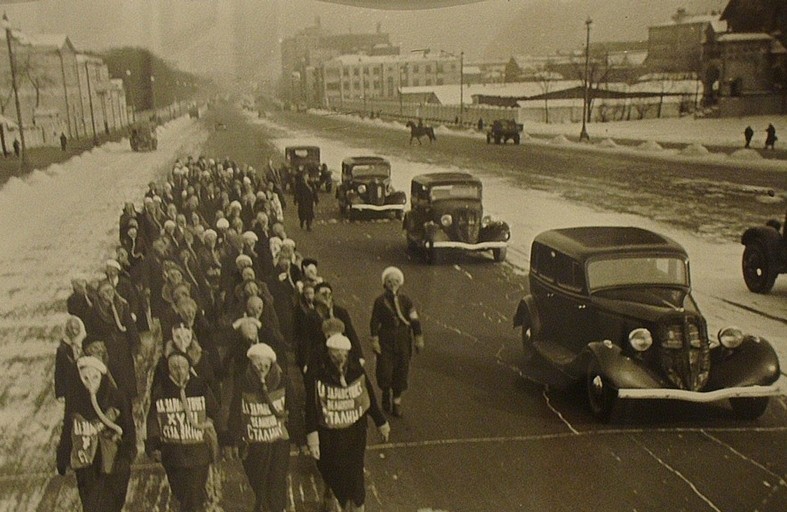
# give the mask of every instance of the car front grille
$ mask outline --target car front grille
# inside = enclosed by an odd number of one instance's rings
[[[689,316],[679,319],[671,319],[659,327],[658,338],[662,368],[670,382],[678,388],[696,391],[701,390],[707,382],[710,368],[710,346],[704,326],[699,318]]]
[[[453,236],[459,241],[467,243],[475,243],[478,239],[481,225],[479,212],[468,209],[460,209],[453,212]]]
[[[372,181],[367,184],[367,203],[379,206],[385,203],[385,186],[382,182]]]

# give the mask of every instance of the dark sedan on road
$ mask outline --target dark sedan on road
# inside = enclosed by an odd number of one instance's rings
[[[413,178],[411,184],[411,208],[404,217],[403,227],[406,231],[408,249],[424,251],[427,262],[432,263],[436,260],[438,250],[458,249],[468,251],[492,251],[494,261],[501,262],[505,260],[510,232],[508,224],[484,215],[482,200],[482,184],[479,179],[467,173],[451,172],[444,172],[420,175]]]
[[[521,326],[523,347],[526,353],[548,363],[573,379],[585,382],[591,411],[600,420],[609,420],[617,399],[673,399],[694,402],[710,402],[727,399],[737,415],[747,419],[757,418],[766,410],[770,396],[780,394],[775,384],[780,375],[779,362],[773,347],[765,340],[731,326],[720,330],[715,341],[710,339],[705,319],[691,293],[688,254],[678,243],[657,233],[633,227],[577,227],[544,231],[534,239],[531,250],[529,282],[531,292],[521,300],[514,318],[514,326]]]
[[[397,218],[401,219],[406,202],[406,192],[395,190],[391,182],[391,166],[389,161],[381,157],[375,156],[359,156],[346,158],[342,162],[341,181],[337,187],[336,194],[341,214],[345,214],[351,219],[362,212],[371,213],[384,213],[393,212]]]

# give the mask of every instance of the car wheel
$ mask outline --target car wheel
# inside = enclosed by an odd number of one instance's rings
[[[401,210],[396,210],[395,213],[395,218],[398,220],[402,220],[404,215],[404,212]]]
[[[754,397],[752,398],[731,398],[729,401],[734,412],[737,417],[744,420],[754,420],[760,417],[766,410],[769,402],[769,397]]]
[[[768,293],[772,288],[775,282],[777,275],[769,261],[767,253],[762,245],[758,243],[746,245],[742,259],[742,269],[744,280],[749,290],[755,293]]]
[[[514,136],[513,140],[514,144],[520,144],[520,138],[517,134],[517,136]]]
[[[355,210],[348,206],[347,209],[347,214],[348,220],[352,221],[357,220],[358,216],[357,215],[358,211],[357,213]]]
[[[602,373],[600,368],[595,358],[592,358],[587,371],[587,378],[586,382],[588,401],[592,414],[599,420],[605,422],[609,422],[618,397],[618,391],[613,387]]]
[[[505,247],[501,247],[503,248],[498,248],[492,249],[493,257],[495,262],[503,262],[506,258],[507,252],[507,248]]]

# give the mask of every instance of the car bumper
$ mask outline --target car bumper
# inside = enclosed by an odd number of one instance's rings
[[[507,242],[503,241],[494,241],[475,243],[475,244],[456,241],[434,241],[431,245],[435,248],[447,248],[460,249],[474,251],[497,249],[507,247]]]
[[[702,392],[674,389],[618,389],[618,397],[626,399],[658,399],[679,400],[691,402],[704,403],[712,402],[732,398],[753,398],[760,397],[777,396],[783,394],[778,385],[748,386],[732,387],[706,392]]]
[[[398,204],[374,205],[362,203],[355,204],[350,204],[350,208],[354,210],[365,211],[399,211],[404,210],[405,206],[404,204]]]

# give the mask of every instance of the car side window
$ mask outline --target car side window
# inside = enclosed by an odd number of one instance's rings
[[[533,245],[532,253],[533,255],[533,260],[531,263],[531,269],[542,278],[554,282],[556,274],[555,265],[555,260],[557,252],[552,249],[537,243]]]
[[[578,262],[564,254],[556,252],[555,261],[556,282],[562,287],[574,292],[581,292],[584,288],[584,277],[581,266]]]

